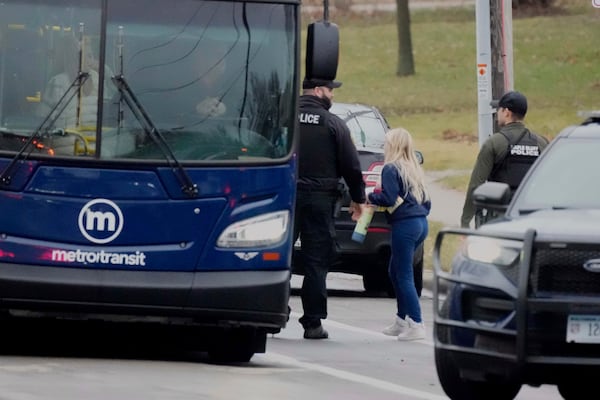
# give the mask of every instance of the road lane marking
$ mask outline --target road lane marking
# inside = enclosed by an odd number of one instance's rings
[[[362,375],[357,374],[317,364],[307,362],[303,362],[291,357],[276,353],[268,352],[261,356],[272,361],[291,366],[317,372],[352,382],[371,386],[378,389],[387,391],[398,394],[411,396],[415,398],[426,400],[447,400],[447,397],[419,390]]]

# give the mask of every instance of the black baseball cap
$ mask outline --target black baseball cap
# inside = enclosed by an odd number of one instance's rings
[[[304,89],[312,89],[316,87],[327,87],[330,89],[339,88],[342,84],[341,82],[333,80],[326,80],[313,78],[309,79],[304,78],[302,85],[303,90]]]
[[[517,91],[509,91],[502,96],[499,100],[494,100],[489,103],[494,108],[498,108],[500,107],[505,108],[516,114],[520,115],[525,116],[527,112],[528,106],[526,97],[521,93]]]

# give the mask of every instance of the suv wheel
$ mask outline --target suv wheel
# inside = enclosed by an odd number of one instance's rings
[[[436,347],[434,353],[437,372],[440,383],[444,391],[449,398],[453,400],[510,400],[514,399],[520,390],[521,384],[512,381],[498,382],[483,381],[483,382],[464,379],[460,376],[459,367],[452,356],[451,352]],[[437,327],[438,338],[441,343],[450,344],[450,328],[446,326]],[[439,315],[444,318],[447,318],[449,314],[449,300],[445,300]]]
[[[387,268],[382,268],[378,266],[370,270],[365,272],[362,277],[363,279],[363,285],[366,292],[373,293],[385,292],[391,298],[395,297],[395,293],[392,286],[388,275]]]
[[[385,292],[389,298],[395,298],[395,293],[388,274],[388,270],[391,250],[388,246],[379,252],[373,265],[368,266],[363,274],[363,285],[366,292],[376,293]]]

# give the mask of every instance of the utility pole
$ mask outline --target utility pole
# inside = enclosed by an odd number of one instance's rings
[[[491,100],[498,99],[507,91],[513,89],[512,13],[512,0],[477,0],[476,4],[477,76],[478,106],[478,137],[480,146],[497,129],[494,114],[495,110],[490,106]]]

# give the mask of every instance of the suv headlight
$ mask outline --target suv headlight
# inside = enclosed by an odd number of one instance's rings
[[[507,267],[513,264],[520,256],[522,248],[522,242],[518,241],[502,239],[474,236],[468,237],[464,247],[464,253],[467,258],[478,262],[487,263]]]
[[[250,247],[260,247],[272,245],[282,241],[287,232],[289,223],[289,211],[278,211],[243,220],[235,223],[227,227],[220,235],[217,242],[217,246],[226,248],[237,247],[247,248]]]

